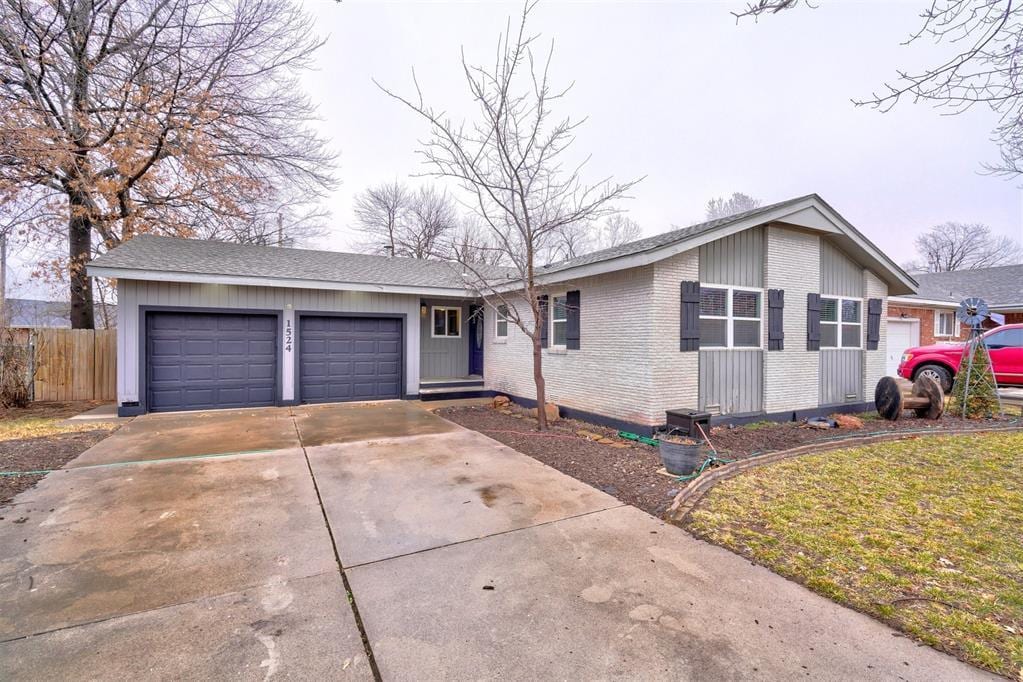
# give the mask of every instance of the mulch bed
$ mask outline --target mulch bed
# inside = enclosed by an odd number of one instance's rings
[[[437,411],[438,415],[490,437],[657,517],[662,517],[684,484],[657,472],[662,466],[657,448],[618,439],[614,430],[579,421],[562,419],[553,424],[547,434],[538,434],[534,418],[521,408],[512,405],[502,410],[487,406],[448,407]],[[895,422],[867,418],[862,428],[814,429],[795,423],[762,423],[733,427],[715,427],[710,434],[710,440],[723,458],[737,459],[812,443],[878,433],[916,431],[939,432],[951,429],[988,428],[1019,423],[1019,419],[967,420],[947,415],[938,421],[908,417]],[[580,431],[603,436],[615,444],[596,442],[587,437],[578,435]]]
[[[91,431],[65,433],[42,437],[16,440],[0,441],[0,471],[32,471],[57,469],[109,435],[109,429],[99,429]],[[0,508],[7,504],[14,496],[34,486],[45,475],[25,475],[23,476],[0,476]]]
[[[646,445],[629,443],[627,447],[614,447],[576,435],[579,430],[614,438],[616,431],[583,422],[563,419],[551,425],[548,435],[537,433],[534,419],[518,408],[510,407],[511,414],[505,414],[488,406],[445,407],[436,414],[468,428],[478,431],[510,447],[657,517],[664,513],[681,487],[673,478],[656,473],[662,465],[657,449]],[[616,443],[624,446],[627,442],[615,438]]]
[[[0,407],[0,420],[26,418],[67,418],[82,413],[91,409],[108,403],[109,401],[88,400],[86,401],[52,402],[34,402],[23,408],[8,408]]]

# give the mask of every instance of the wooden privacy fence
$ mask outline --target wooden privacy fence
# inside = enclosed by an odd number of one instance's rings
[[[25,330],[24,337],[32,353],[33,391],[33,401],[116,400],[116,329],[84,330],[38,328]]]

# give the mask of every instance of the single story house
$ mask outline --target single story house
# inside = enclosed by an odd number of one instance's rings
[[[704,409],[727,419],[785,418],[870,407],[875,384],[885,373],[888,295],[914,294],[916,282],[817,195],[809,195],[546,266],[540,272],[549,319],[545,326],[543,359],[549,399],[570,414],[644,432],[664,423],[666,409]],[[467,389],[508,394],[528,404],[534,394],[529,339],[473,290],[457,264],[389,257],[196,241],[142,235],[98,258],[88,267],[91,275],[118,279],[118,399],[119,413],[416,397]]]
[[[977,297],[984,299],[992,311],[1004,316],[1006,324],[1023,323],[1023,265],[1006,266],[947,272],[914,274],[919,284],[917,293],[890,297],[888,313],[888,344],[887,373],[894,375],[902,355],[909,348],[943,342],[965,341],[969,329],[960,324],[955,315],[960,302],[966,298]],[[998,324],[989,321],[987,328]]]

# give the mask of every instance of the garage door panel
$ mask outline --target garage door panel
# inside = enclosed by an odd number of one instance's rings
[[[323,317],[303,316],[300,323],[300,383],[299,390],[301,399],[305,402],[387,399],[400,397],[401,339],[402,320],[391,318]]]
[[[275,405],[277,392],[277,317],[270,315],[172,312],[149,312],[146,322],[148,404],[149,410],[156,411],[262,406]]]

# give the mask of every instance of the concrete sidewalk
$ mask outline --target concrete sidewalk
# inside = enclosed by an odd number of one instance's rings
[[[715,679],[983,679],[986,675],[729,553],[686,534],[495,441],[452,424],[405,402],[139,417],[0,512],[0,679],[121,678],[311,679]]]

